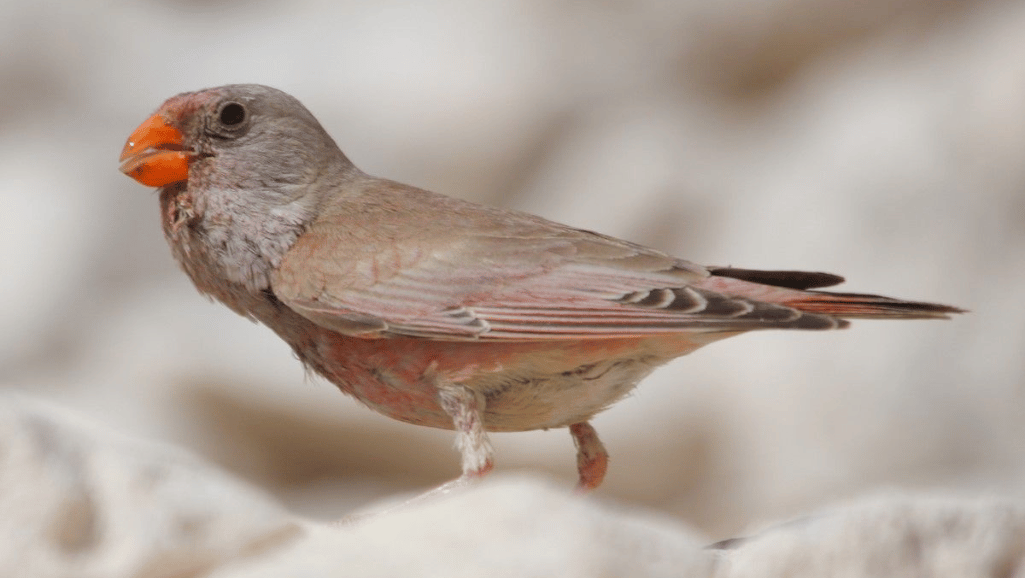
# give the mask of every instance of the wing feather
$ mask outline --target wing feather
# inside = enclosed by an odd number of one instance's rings
[[[705,268],[632,243],[550,222],[530,215],[479,206],[398,185],[373,190],[374,195],[339,201],[295,243],[276,271],[272,288],[282,302],[316,323],[347,334],[384,337],[398,335],[447,340],[540,340],[638,336],[685,331],[733,331],[773,327],[832,328],[844,323],[825,315],[807,314],[783,305],[730,296],[695,286],[710,275]],[[419,226],[409,228],[401,223],[410,214],[417,214]]]

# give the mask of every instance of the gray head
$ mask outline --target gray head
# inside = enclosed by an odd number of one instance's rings
[[[170,98],[130,136],[122,155],[122,171],[144,184],[162,187],[166,194],[187,195],[186,236],[169,237],[173,250],[176,243],[201,243],[206,255],[204,266],[213,269],[226,281],[242,284],[251,291],[268,287],[268,274],[315,215],[323,199],[339,190],[339,185],[360,174],[310,112],[297,99],[281,91],[259,84],[230,85],[182,94]]]

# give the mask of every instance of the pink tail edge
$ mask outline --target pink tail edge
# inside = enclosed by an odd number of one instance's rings
[[[843,277],[825,273],[792,271],[766,271],[729,268],[711,268],[712,275],[698,284],[704,288],[733,296],[784,305],[803,312],[845,319],[861,318],[870,319],[947,319],[952,314],[965,313],[964,309],[937,303],[905,300],[872,294],[849,293],[808,290],[817,287],[830,286],[843,282]]]

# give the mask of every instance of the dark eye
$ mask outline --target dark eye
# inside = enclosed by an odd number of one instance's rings
[[[222,106],[218,115],[221,125],[228,127],[234,127],[243,123],[246,118],[246,110],[241,104],[234,102],[229,102]]]

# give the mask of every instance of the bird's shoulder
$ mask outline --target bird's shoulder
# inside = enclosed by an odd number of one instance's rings
[[[485,285],[505,285],[509,280],[532,278],[572,265],[584,276],[591,267],[602,275],[648,275],[654,272],[670,272],[679,283],[707,276],[704,268],[638,244],[557,223],[532,214],[470,202],[388,180],[367,178],[333,195],[326,196],[316,218],[286,254],[276,273],[274,288],[288,298],[305,298],[340,289],[367,289],[400,275],[414,274]]]

